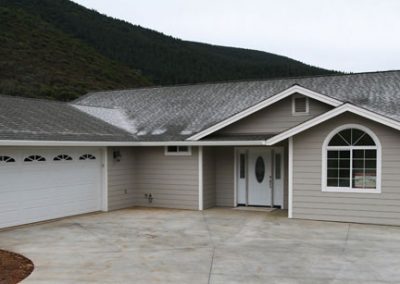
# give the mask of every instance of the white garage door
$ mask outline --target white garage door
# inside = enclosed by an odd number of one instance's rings
[[[72,147],[62,148],[28,148],[12,149],[1,147],[0,152],[0,228],[24,224],[101,210],[102,190],[101,150],[97,148],[76,148]]]

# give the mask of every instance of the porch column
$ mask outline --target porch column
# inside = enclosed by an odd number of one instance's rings
[[[293,168],[293,137],[289,137],[288,152],[288,218],[292,218],[293,216]]]

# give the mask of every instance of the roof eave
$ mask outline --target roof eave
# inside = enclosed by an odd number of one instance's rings
[[[91,147],[130,147],[151,146],[266,146],[266,140],[259,140],[237,141],[108,141],[110,142],[104,141],[52,141],[30,140],[0,140],[0,146],[20,147],[21,146],[50,146],[66,147],[70,146]]]

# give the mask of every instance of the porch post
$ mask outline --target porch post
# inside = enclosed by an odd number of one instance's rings
[[[198,199],[199,203],[198,206],[199,210],[203,210],[203,147],[201,146],[199,146],[198,151],[198,172],[199,176],[198,177],[198,188],[199,192],[198,193]]]
[[[293,137],[289,137],[288,154],[288,218],[292,218],[293,216]]]

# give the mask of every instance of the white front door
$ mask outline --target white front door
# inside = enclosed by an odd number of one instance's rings
[[[278,206],[283,209],[284,203],[284,148],[280,147],[255,147],[243,148],[241,147],[236,149],[236,173],[237,205],[262,206]]]
[[[248,205],[263,206],[272,206],[271,169],[271,152],[269,149],[251,148],[248,151]]]

